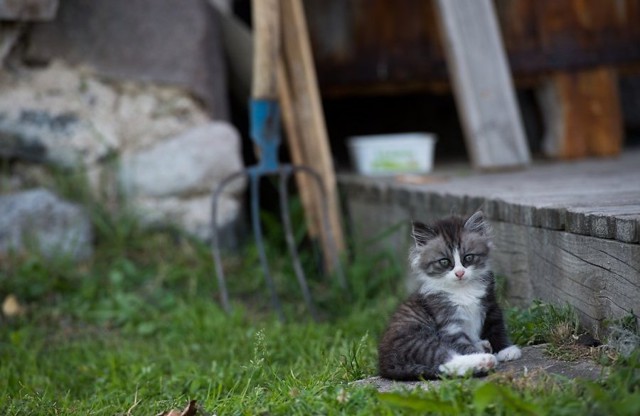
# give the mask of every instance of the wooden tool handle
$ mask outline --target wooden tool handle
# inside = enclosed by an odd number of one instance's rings
[[[280,9],[279,0],[252,0],[252,15],[254,39],[252,90],[252,99],[277,99],[277,94],[276,76],[277,70],[277,64],[280,51]]]

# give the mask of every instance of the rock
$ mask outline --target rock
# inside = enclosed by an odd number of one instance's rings
[[[92,245],[93,235],[91,222],[87,214],[80,206],[64,201],[46,189],[36,189],[18,193],[0,196],[0,253],[6,253],[11,250],[22,251],[37,248],[47,259],[56,256],[67,256],[76,260],[81,260],[90,257],[93,250]]]
[[[109,150],[108,140],[101,140],[102,137],[108,136],[93,127],[91,123],[81,120],[73,113],[58,113],[54,114],[44,111],[23,109],[12,119],[3,119],[0,123],[0,137],[3,143],[0,147],[2,154],[36,162],[51,162],[60,166],[69,168],[83,164],[83,158],[90,161],[95,161],[108,154]]]
[[[0,91],[0,157],[46,163],[66,168],[79,167],[91,169],[113,155],[136,151],[161,140],[207,122],[209,118],[196,102],[186,93],[175,88],[127,83],[113,84],[105,81],[89,71],[70,67],[59,61],[44,69],[22,70],[15,74],[1,73]]]
[[[197,102],[186,93],[175,88],[131,83],[109,83],[85,69],[72,68],[60,61],[44,69],[22,70],[15,74],[0,72],[0,152],[0,158],[20,161],[39,162],[40,165],[15,163],[11,165],[12,177],[2,179],[13,190],[42,186],[49,187],[38,172],[43,164],[66,168],[79,168],[86,173],[95,195],[104,198],[106,202],[115,200],[121,188],[127,192],[134,208],[141,212],[143,221],[156,225],[163,222],[180,225],[192,234],[207,239],[211,229],[211,196],[213,188],[226,176],[242,168],[239,136],[235,128],[224,122],[212,122]],[[220,204],[219,226],[225,229],[234,229],[240,208],[239,194],[245,187],[244,181],[240,180],[227,187]]]
[[[212,191],[225,177],[243,168],[240,152],[240,139],[236,130],[229,124],[222,122],[212,122],[123,158],[119,175],[121,187],[132,199],[133,205],[138,208],[145,223],[155,224],[169,222],[180,226],[190,233],[206,240],[211,237]],[[238,180],[229,184],[219,199],[217,225],[223,229],[234,228],[236,222],[240,220],[241,207],[239,194],[244,188],[245,184],[244,180]],[[236,242],[231,242],[229,246],[234,246]]]
[[[564,361],[549,357],[545,353],[547,345],[541,344],[522,348],[522,358],[509,362],[499,363],[497,370],[489,378],[507,374],[517,377],[537,376],[543,374],[559,375],[571,379],[578,378],[595,380],[605,374],[604,368],[596,363],[590,358],[580,357],[573,361]],[[428,389],[439,385],[441,380],[400,382],[374,376],[366,379],[355,381],[354,384],[361,385],[371,385],[381,392],[386,392],[405,389],[412,390],[416,388]]]
[[[135,198],[134,205],[139,209],[141,220],[148,225],[175,224],[190,234],[206,241],[211,238],[212,214],[212,199],[210,194],[201,196],[188,198]],[[218,202],[217,224],[222,245],[228,248],[239,246],[238,231],[241,226],[241,204],[237,198],[223,195]]]
[[[213,122],[193,129],[181,135],[169,139],[144,150],[124,157],[120,174],[122,187],[128,194],[157,197],[168,196],[185,196],[205,193],[210,194],[214,186],[226,176],[243,168],[240,152],[240,138],[235,128],[225,122]],[[236,193],[242,190],[244,185],[242,180],[228,186],[227,193]]]
[[[217,12],[206,0],[64,0],[60,5],[56,19],[51,22],[34,24],[28,38],[25,59],[38,62],[46,62],[55,58],[63,59],[73,64],[89,66],[100,74],[113,78],[173,85],[185,88],[205,102],[210,115],[217,119],[228,120],[226,77]]]

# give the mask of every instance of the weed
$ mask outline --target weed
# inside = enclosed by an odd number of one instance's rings
[[[609,330],[607,346],[614,351],[624,357],[629,357],[636,351],[640,350],[640,326],[638,322],[638,317],[631,310],[631,313],[622,319],[609,323]]]
[[[559,345],[579,333],[579,321],[577,315],[573,309],[569,306],[559,307],[536,300],[529,308],[523,309],[511,308],[506,311],[507,318],[514,343],[521,345],[531,345],[546,342],[551,342]]]
[[[348,349],[347,354],[342,356],[340,363],[345,372],[345,378],[349,380],[357,380],[362,378],[368,374],[371,369],[365,369],[362,363],[362,357],[365,352],[369,339],[369,335],[367,331],[358,342],[350,342]]]

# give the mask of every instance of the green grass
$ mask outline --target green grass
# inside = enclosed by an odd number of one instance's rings
[[[228,317],[218,307],[214,271],[208,248],[173,233],[145,232],[129,217],[114,218],[100,212],[95,216],[98,238],[95,257],[85,264],[75,265],[63,260],[45,264],[37,255],[10,256],[0,261],[0,299],[13,293],[27,310],[21,316],[0,317],[0,413],[4,415],[77,414],[113,415],[118,414],[151,415],[174,408],[182,409],[191,398],[208,414],[427,414],[637,414],[640,410],[640,365],[636,355],[618,361],[609,378],[600,382],[558,382],[514,384],[508,380],[451,380],[428,392],[381,394],[369,387],[353,385],[349,382],[376,374],[376,342],[391,311],[402,296],[402,262],[387,254],[354,256],[347,270],[352,289],[348,296],[333,283],[312,275],[312,288],[323,314],[322,323],[311,322],[282,252],[282,242],[272,235],[269,256],[274,262],[274,273],[286,307],[287,323],[280,323],[270,310],[254,248],[248,247],[241,256],[226,255],[225,262],[235,311]],[[538,303],[528,310],[509,309],[508,317],[515,339],[524,344],[551,340],[552,329],[562,322],[574,322],[570,312]]]

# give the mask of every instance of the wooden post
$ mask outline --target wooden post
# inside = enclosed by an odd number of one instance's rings
[[[539,91],[538,95],[546,127],[546,132],[544,140],[544,151],[549,156],[564,159],[582,158],[590,156],[612,156],[620,153],[623,140],[622,112],[619,99],[616,74],[614,69],[605,67],[575,72],[555,72]]]
[[[278,0],[252,0],[254,40],[253,47],[254,52],[252,76],[252,99],[277,99],[277,80],[275,71],[280,54],[281,49],[280,44],[281,31],[280,16],[280,11],[278,5]]]
[[[452,78],[458,108],[465,132],[466,143],[474,166],[481,169],[492,169],[527,165],[531,160],[515,96],[513,84],[505,55],[493,6],[491,0],[436,0],[435,3],[444,44],[450,77]]]
[[[297,182],[300,188],[307,188],[303,192],[303,198],[313,198],[313,209],[306,213],[311,216],[315,225],[311,230],[319,230],[326,265],[332,268],[331,253],[328,249],[330,241],[320,215],[322,205],[326,202],[329,208],[329,222],[337,249],[340,254],[345,248],[344,237],[341,220],[334,167],[319,94],[316,75],[303,7],[301,0],[281,0],[282,14],[282,26],[284,57],[284,72],[282,77],[288,79],[288,93],[291,97],[289,106],[284,99],[283,110],[286,114],[288,106],[292,111],[295,124],[287,122],[285,113],[285,126],[294,163],[309,166],[319,173],[322,178],[326,193],[327,201],[322,201],[319,193],[312,190],[312,196],[304,194],[309,192],[309,182]]]
[[[286,132],[287,139],[290,156],[292,160],[295,164],[301,164],[305,162],[303,143],[301,139],[301,130],[294,106],[290,83],[285,70],[285,65],[282,57],[278,63],[278,87],[284,127]],[[309,235],[314,238],[320,237],[319,229],[322,219],[317,209],[316,205],[318,202],[314,195],[317,191],[312,179],[306,174],[297,173],[295,178],[305,215],[305,219]]]

